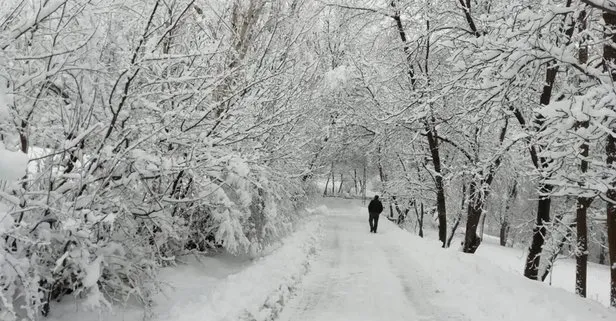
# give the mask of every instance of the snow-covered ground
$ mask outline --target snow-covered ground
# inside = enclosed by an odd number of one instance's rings
[[[518,261],[523,259],[512,249],[501,249],[486,242],[478,255],[467,255],[454,250],[442,250],[434,239],[422,239],[403,230],[381,217],[378,234],[369,234],[366,209],[360,200],[326,198],[320,211],[328,215],[319,215],[285,240],[280,247],[268,255],[256,260],[240,257],[225,256],[196,259],[177,267],[165,269],[160,277],[173,287],[157,297],[147,317],[162,321],[174,320],[181,321],[196,320],[215,321],[248,320],[262,321],[269,320],[289,321],[384,320],[470,320],[474,321],[541,320],[591,321],[616,319],[616,311],[590,299],[582,299],[563,289],[528,280],[519,274]],[[64,303],[53,310],[51,321],[101,320],[118,321],[143,320],[144,312],[138,308],[118,310],[112,315],[81,311],[75,312],[79,305]]]
[[[271,253],[263,257],[255,259],[245,256],[220,255],[215,257],[193,257],[185,258],[185,263],[174,267],[163,269],[159,279],[166,284],[164,291],[154,297],[152,307],[146,311],[141,307],[114,308],[113,311],[93,311],[86,309],[81,303],[68,300],[53,306],[49,321],[138,321],[147,320],[174,321],[238,320],[242,319],[255,320],[264,320],[273,318],[278,312],[293,287],[300,282],[302,276],[306,273],[310,259],[316,251],[321,232],[320,216],[323,209],[319,209],[313,219],[302,226],[292,235],[282,241],[280,246]]]
[[[400,229],[383,218],[380,222],[379,234],[369,234],[366,210],[359,202],[328,200],[333,213],[325,219],[326,234],[321,251],[297,294],[282,312],[280,321],[305,320],[496,320],[606,320],[616,318],[616,311],[607,308],[592,300],[580,298],[562,289],[526,279],[517,273],[508,271],[493,263],[494,259],[452,251],[443,251],[434,240],[420,238]],[[345,204],[337,209],[332,206],[334,202]]]
[[[485,234],[481,245],[475,254],[477,256],[485,259],[507,271],[518,275],[522,275],[525,262],[527,255],[527,249],[523,247],[517,247],[513,248],[500,246],[498,237]],[[587,297],[609,307],[609,290],[610,276],[608,266],[594,263],[588,263],[587,280]],[[575,292],[575,259],[559,256],[555,263],[552,272],[547,278],[545,283],[550,284],[555,287],[561,288],[573,293]],[[438,231],[430,227],[424,229],[425,239],[438,240]],[[460,243],[462,239],[462,235],[455,235],[450,251],[459,251]]]
[[[491,236],[485,236],[483,242],[477,251],[476,255],[488,260],[502,268],[515,274],[522,274],[527,253],[524,249],[503,247],[498,244],[498,239]],[[598,301],[606,306],[609,306],[609,286],[610,278],[608,266],[593,263],[589,263],[587,274],[587,294],[588,298]],[[546,280],[546,283],[551,283],[551,285],[564,289],[572,293],[575,291],[575,260],[570,258],[562,257],[556,261],[551,274]]]

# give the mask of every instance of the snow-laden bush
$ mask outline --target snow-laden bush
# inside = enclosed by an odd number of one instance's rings
[[[205,9],[193,1],[177,1],[163,9],[162,2],[134,1],[58,1],[37,2],[27,6],[11,0],[0,13],[0,46],[0,92],[9,97],[0,106],[0,143],[12,151],[28,151],[27,171],[7,171],[16,182],[0,181],[0,320],[35,319],[48,312],[61,297],[72,294],[94,308],[135,301],[147,306],[157,288],[156,271],[161,266],[174,263],[175,257],[190,251],[203,252],[220,251],[256,253],[289,231],[306,202],[315,194],[312,186],[299,178],[310,166],[300,143],[311,139],[297,121],[306,115],[307,99],[301,94],[309,88],[316,65],[280,59],[279,53],[304,52],[296,19],[301,19],[283,2],[246,15],[238,11],[256,9],[242,6],[240,2],[214,1]],[[243,26],[246,38],[236,41],[237,30],[207,33],[224,25]],[[0,166],[10,159],[0,157]]]
[[[233,253],[245,252],[256,253],[291,230],[299,210],[310,198],[310,188],[304,190],[299,181],[286,180],[271,169],[249,164],[239,155],[221,151],[225,159],[201,169],[186,170],[176,187],[177,193],[168,192],[178,174],[162,175],[166,169],[155,166],[152,156],[137,152],[120,166],[127,172],[115,181],[106,182],[98,178],[86,178],[87,166],[76,166],[74,170],[81,173],[63,181],[62,185],[81,186],[80,181],[93,181],[88,187],[94,194],[79,195],[81,189],[53,190],[34,192],[27,197],[27,204],[46,203],[45,209],[20,210],[27,215],[18,215],[20,208],[17,203],[11,207],[13,221],[5,219],[1,230],[3,255],[1,263],[4,271],[11,271],[2,275],[1,307],[4,313],[19,314],[15,309],[24,303],[30,317],[35,319],[40,311],[47,314],[51,303],[69,294],[83,298],[89,306],[103,306],[135,300],[147,305],[152,292],[156,290],[156,270],[161,265],[173,263],[175,256],[191,251],[207,252],[221,248]],[[42,172],[34,175],[62,175],[41,163]],[[159,176],[159,183],[153,184],[143,178],[147,175]]]

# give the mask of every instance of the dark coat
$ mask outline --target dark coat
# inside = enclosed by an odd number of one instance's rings
[[[369,213],[373,213],[380,214],[383,210],[383,206],[380,200],[376,199],[374,199],[369,203],[368,208]]]

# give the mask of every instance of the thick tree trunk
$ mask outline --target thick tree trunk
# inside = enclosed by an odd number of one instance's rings
[[[502,154],[494,159],[487,169],[487,174],[484,178],[483,172],[479,171],[476,178],[472,179],[469,185],[469,196],[465,237],[463,252],[468,253],[474,253],[482,242],[483,228],[485,221],[484,209],[485,201],[489,194],[489,188],[494,178],[496,171],[500,165]],[[499,135],[499,142],[502,145],[506,135],[508,124],[507,119]],[[478,233],[477,229],[481,225],[481,229]]]
[[[444,248],[446,245],[447,230],[446,209],[446,205],[445,194],[441,171],[441,163],[438,143],[437,139],[436,130],[432,124],[426,124],[427,137],[431,154],[432,161],[436,175],[435,176],[435,185],[436,189],[439,230],[439,238]]]
[[[510,228],[508,221],[507,222],[506,220],[502,222],[500,229],[500,243],[498,243],[502,246],[506,246],[507,245],[507,241]]]
[[[575,292],[582,297],[586,297],[587,287],[587,271],[588,249],[587,209],[593,200],[585,197],[578,197],[577,201],[576,216],[576,229],[577,239],[576,243],[577,247],[576,252],[576,269]],[[584,158],[588,157],[589,151],[589,142],[585,140],[580,147],[582,159],[580,165],[580,169],[582,173],[586,173],[588,169],[588,161]],[[584,37],[579,48],[578,62],[582,65],[586,65],[588,58],[588,46]],[[582,10],[578,17],[578,23],[580,31],[586,30],[586,11]],[[585,129],[589,127],[589,121],[584,121],[577,124],[580,127]]]
[[[610,288],[610,305],[616,308],[616,268],[613,267],[616,265],[616,182],[611,182],[606,195],[608,199],[607,206],[607,221],[608,239],[609,259],[611,275]],[[616,41],[616,33],[610,30],[616,30],[616,14],[614,14],[604,11],[603,16],[603,20],[605,21],[608,39],[611,43],[606,43],[603,48],[604,52],[603,56],[605,65],[611,76],[612,80],[616,80],[616,70],[612,69],[616,59],[616,49],[610,44]],[[616,161],[616,138],[611,134],[607,135],[606,153],[608,166],[613,169]],[[608,125],[611,132],[616,132],[616,125],[613,123]]]
[[[481,242],[481,238],[477,234],[477,229],[479,225],[483,210],[483,198],[480,191],[478,191],[475,181],[471,181],[469,185],[469,201],[467,207],[467,218],[466,231],[463,249],[463,252],[468,253],[475,253]]]
[[[553,189],[552,185],[541,183],[540,188],[540,192],[537,209],[537,215],[535,225],[533,232],[532,242],[530,247],[525,266],[524,274],[528,279],[538,280],[538,272],[540,261],[540,256],[544,242],[545,242],[546,229],[544,223],[550,221],[550,213],[551,199],[549,195]]]
[[[616,307],[616,268],[613,267],[616,263],[616,188],[613,184],[606,195],[609,200],[607,207],[607,219],[608,241],[610,272],[610,304],[612,307]],[[613,138],[612,135],[608,135],[608,143],[606,147],[608,155],[608,160],[609,164],[613,164],[616,159],[616,139]]]
[[[539,198],[538,202],[535,226],[533,230],[533,236],[531,245],[529,249],[524,271],[524,276],[530,279],[538,280],[538,270],[540,262],[540,256],[545,239],[546,231],[544,223],[550,221],[550,211],[551,201],[550,194],[553,190],[553,186],[541,181],[539,188]],[[544,106],[550,104],[551,95],[556,75],[558,71],[558,67],[555,62],[551,62],[546,71],[546,79],[540,99],[540,104]],[[531,157],[536,168],[540,170],[546,166],[546,160],[538,156],[537,148],[541,149],[541,146],[531,146]],[[540,114],[536,116],[534,123],[537,131],[541,131],[544,121],[544,117]]]
[[[586,297],[587,283],[587,262],[588,258],[587,219],[587,208],[590,204],[592,200],[581,196],[577,201],[576,220],[577,243],[576,256],[576,269],[575,292],[582,297]]]
[[[550,208],[551,202],[549,193],[553,190],[553,186],[541,181],[539,188],[539,197],[536,224],[533,230],[533,237],[531,245],[529,249],[524,271],[524,276],[537,281],[540,256],[545,239],[544,239],[546,230],[543,224],[550,220]],[[550,103],[553,88],[556,76],[559,68],[555,61],[550,61],[547,67],[545,81],[540,99],[540,105],[544,106]],[[542,145],[531,145],[530,149],[530,155],[536,169],[541,170],[547,166],[547,160],[540,156]],[[544,118],[541,114],[537,114],[534,120],[535,128],[537,132],[542,131]],[[564,32],[567,39],[571,39],[575,28],[575,19]],[[524,123],[521,118],[519,111],[516,117],[524,127]],[[566,7],[571,7],[572,0],[567,0]]]

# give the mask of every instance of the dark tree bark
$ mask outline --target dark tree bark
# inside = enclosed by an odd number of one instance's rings
[[[524,276],[530,279],[538,280],[538,271],[540,260],[540,256],[545,239],[546,231],[544,223],[550,221],[550,211],[551,201],[550,194],[554,187],[543,180],[539,186],[539,198],[537,208],[536,222],[533,231],[533,236],[531,245],[529,249],[524,271]],[[558,70],[558,66],[555,61],[550,61],[547,67],[545,81],[540,99],[540,105],[544,106],[550,103],[553,88]],[[540,145],[531,145],[529,149],[532,161],[534,165],[538,170],[542,170],[547,167],[547,161],[544,157],[539,157],[540,151],[544,148]],[[543,130],[544,117],[538,113],[534,118],[535,131],[539,131]],[[564,32],[568,42],[573,34],[575,27],[575,21],[574,20]],[[525,124],[519,111],[515,114],[523,127]],[[571,7],[571,0],[567,0],[566,7]]]
[[[489,189],[485,187],[490,187],[496,172],[501,163],[502,153],[490,163],[487,170],[488,172],[486,176],[480,171],[478,174],[479,179],[474,177],[469,184],[469,197],[467,215],[467,220],[463,252],[468,253],[475,253],[483,238],[476,232],[481,222],[483,227],[482,217],[484,212],[485,202],[489,194]],[[499,142],[502,145],[506,135],[508,124],[506,120],[499,136]]]
[[[419,236],[423,238],[424,234],[423,235],[423,231],[424,213],[425,215],[424,209],[424,205],[422,202],[421,205],[420,217],[419,224]]]
[[[482,239],[477,234],[477,229],[480,223],[484,208],[484,204],[489,190],[483,190],[485,185],[490,186],[496,170],[500,164],[501,160],[500,155],[495,161],[491,163],[487,174],[487,178],[482,178],[478,181],[473,180],[469,185],[469,197],[467,215],[467,221],[463,251],[466,253],[474,253],[479,246]],[[484,34],[478,30],[471,13],[471,0],[459,0],[463,13],[472,35],[477,38],[481,37]],[[502,145],[507,126],[507,122],[501,134],[500,141]],[[480,173],[479,177],[484,176]]]
[[[447,229],[446,201],[441,170],[441,163],[438,146],[438,136],[432,120],[430,123],[426,118],[425,123],[430,151],[435,172],[435,185],[436,189],[439,232],[439,239],[442,243],[442,247],[446,247]],[[391,1],[390,4],[395,11],[391,17],[395,21],[399,36],[403,46],[403,51],[405,55],[410,81],[413,88],[415,87],[416,79],[415,72],[411,58],[411,54],[407,39],[406,32],[402,23],[400,12],[396,5],[396,1]],[[425,70],[426,74],[429,72]]]
[[[574,223],[568,225],[567,231],[563,237],[559,241],[557,245],[557,249],[546,258],[548,262],[545,269],[538,279],[541,281],[545,281],[547,277],[550,273],[559,254],[561,253],[564,246],[568,239],[570,239],[573,228]],[[562,217],[557,219],[557,221],[561,221]]]
[[[483,210],[483,197],[477,194],[482,192],[477,189],[476,181],[471,181],[469,185],[469,203],[467,206],[467,220],[465,237],[463,249],[463,252],[468,253],[474,253],[481,243],[481,238],[477,234],[477,230]]]
[[[538,272],[540,260],[540,256],[545,239],[546,232],[545,223],[550,221],[550,217],[551,199],[550,195],[554,187],[543,180],[539,186],[539,198],[538,202],[535,226],[533,229],[533,236],[525,265],[524,274],[528,279],[538,280]],[[558,71],[558,66],[553,61],[547,66],[545,84],[540,99],[540,104],[544,106],[549,104],[556,75]],[[535,146],[531,145],[530,150],[531,158],[535,167],[540,170],[547,166],[547,161],[544,157],[539,158],[537,149],[541,150],[542,146]],[[536,131],[541,131],[544,123],[544,117],[541,115],[536,115],[534,122]]]
[[[418,233],[419,236],[423,238],[423,226],[424,210],[424,206],[422,202],[420,206],[420,211],[418,211],[416,202],[413,202],[414,209],[416,214],[419,232]]]
[[[358,188],[357,170],[357,169],[354,168],[354,176],[353,178],[354,182],[354,186],[355,194],[358,194],[359,193]]]
[[[579,197],[577,206],[576,215],[577,248],[576,253],[576,269],[575,292],[582,297],[586,297],[587,283],[587,262],[588,258],[587,215],[587,209],[593,199]]]
[[[587,272],[588,250],[587,208],[591,205],[592,199],[585,197],[577,197],[576,220],[576,229],[577,239],[576,243],[577,247],[576,252],[576,269],[575,292],[582,297],[586,297],[587,287]],[[589,145],[587,139],[580,145],[580,155],[582,158],[580,165],[580,169],[582,173],[586,173],[588,169],[588,162],[586,159],[589,153]],[[578,60],[580,64],[585,65],[588,59],[588,47],[585,38],[580,45]],[[578,16],[578,23],[580,31],[586,30],[586,13],[583,9]],[[576,124],[576,127],[587,129],[589,126],[589,121],[583,121]]]
[[[538,280],[538,271],[540,260],[540,256],[545,239],[546,230],[544,222],[549,222],[550,216],[551,197],[549,196],[553,189],[552,185],[542,183],[540,186],[537,214],[533,235],[532,241],[527,258],[525,266],[524,274],[528,279]]]
[[[439,229],[439,239],[442,243],[442,247],[446,246],[447,229],[445,194],[441,170],[441,162],[436,130],[432,124],[426,124],[427,137],[433,165],[436,174],[434,178],[436,187],[437,205]]]
[[[414,87],[416,82],[415,71],[412,62],[410,49],[407,40],[406,33],[403,26],[399,10],[397,9],[395,1],[391,1],[391,5],[394,9],[394,13],[391,17],[394,19],[401,41],[403,45],[403,50],[405,54],[407,62],[408,72],[412,86]]]
[[[499,244],[504,247],[507,245],[507,241],[510,228],[509,224],[507,220],[506,220],[501,223],[501,224],[499,236]]]
[[[608,239],[609,259],[611,269],[610,292],[610,305],[616,308],[616,269],[612,267],[616,264],[616,182],[611,182],[606,195],[608,199],[607,206],[607,221]],[[611,76],[612,80],[616,80],[616,70],[613,69],[614,63],[616,63],[616,49],[609,43],[605,43],[603,50],[604,63]],[[616,42],[616,32],[612,32],[616,29],[616,14],[604,10],[603,16],[606,26],[607,37],[610,43]],[[606,147],[607,165],[614,170],[614,164],[616,160],[616,139],[612,134],[608,134]],[[612,132],[616,131],[616,125],[612,123],[608,126]]]

